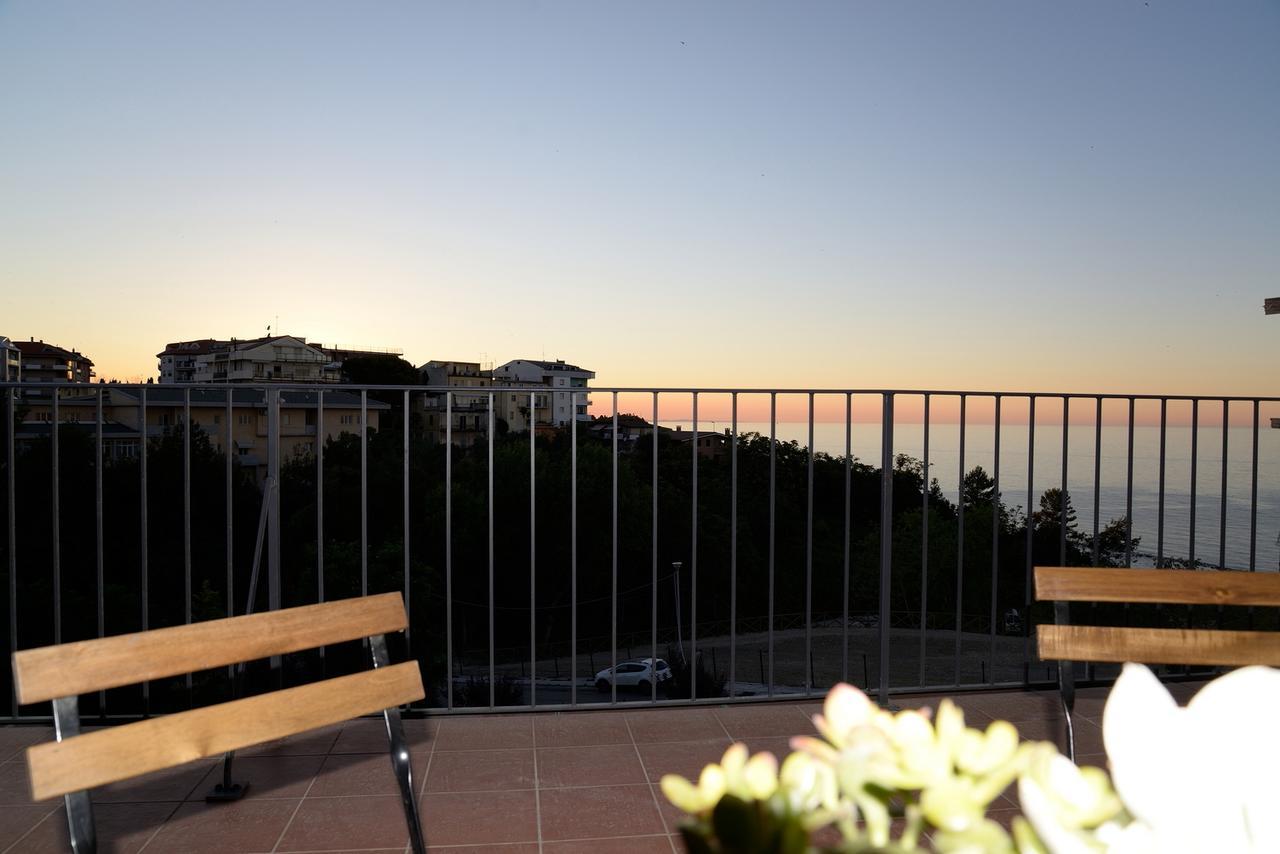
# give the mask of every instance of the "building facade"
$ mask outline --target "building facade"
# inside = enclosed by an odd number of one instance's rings
[[[548,423],[556,427],[566,427],[572,419],[589,422],[588,408],[591,402],[585,392],[575,392],[571,389],[586,389],[589,380],[595,378],[595,372],[567,363],[562,360],[549,361],[518,359],[506,363],[493,371],[494,381],[500,385],[513,381],[543,385],[552,390]]]
[[[32,338],[28,341],[10,342],[20,353],[21,381],[32,383],[60,382],[71,383],[89,383],[94,376],[93,361],[77,351],[70,350]]]
[[[201,339],[167,344],[164,350],[157,354],[160,383],[259,383],[278,382],[301,383],[337,383],[342,381],[342,365],[348,359],[372,356],[400,356],[402,351],[362,349],[308,343],[305,338],[294,336],[276,336],[244,340]]]
[[[0,335],[0,382],[21,382],[21,350],[6,337]]]

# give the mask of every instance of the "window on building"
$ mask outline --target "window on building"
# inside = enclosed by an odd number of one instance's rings
[[[221,422],[221,414],[213,414],[213,424],[218,426]]]
[[[248,426],[251,422],[251,415],[247,414],[239,414],[238,417],[238,424],[241,426]]]

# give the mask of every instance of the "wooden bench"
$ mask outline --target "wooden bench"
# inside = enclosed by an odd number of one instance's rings
[[[406,629],[406,615],[400,593],[384,594],[21,651],[12,655],[15,691],[20,704],[52,701],[56,740],[27,749],[31,794],[36,801],[64,795],[72,848],[78,854],[96,851],[96,838],[89,789],[381,711],[387,726],[392,767],[399,783],[410,839],[416,852],[425,851],[398,706],[425,697],[417,662],[390,665],[384,634]],[[80,734],[79,695],[368,637],[373,669],[261,695]]]
[[[1072,602],[1190,605],[1280,606],[1280,574],[1223,570],[1203,571],[1159,569],[1068,567],[1035,567],[1035,600],[1054,602],[1055,624],[1036,627],[1040,660],[1057,660],[1059,685],[1067,724],[1068,755],[1075,760],[1074,734],[1071,717],[1075,694],[1071,662],[1119,663],[1132,662],[1155,664],[1239,666],[1257,664],[1280,667],[1280,633],[1255,631],[1070,625],[1068,605]]]

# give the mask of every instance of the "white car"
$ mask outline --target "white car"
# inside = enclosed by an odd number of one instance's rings
[[[598,672],[595,677],[595,685],[600,692],[607,692],[615,682],[619,688],[632,687],[648,692],[653,684],[660,684],[672,678],[672,673],[666,660],[646,658],[641,660],[618,663],[615,674],[613,668],[606,668]]]

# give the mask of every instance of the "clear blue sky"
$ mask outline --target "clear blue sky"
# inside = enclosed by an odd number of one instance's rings
[[[88,352],[106,377],[154,373],[154,355],[170,339],[262,334],[267,324],[318,340],[403,347],[409,360],[560,356],[598,370],[602,384],[877,386],[1274,393],[1280,319],[1262,316],[1261,299],[1280,294],[1280,4],[1270,3],[527,3],[0,3],[0,335],[39,337]]]

